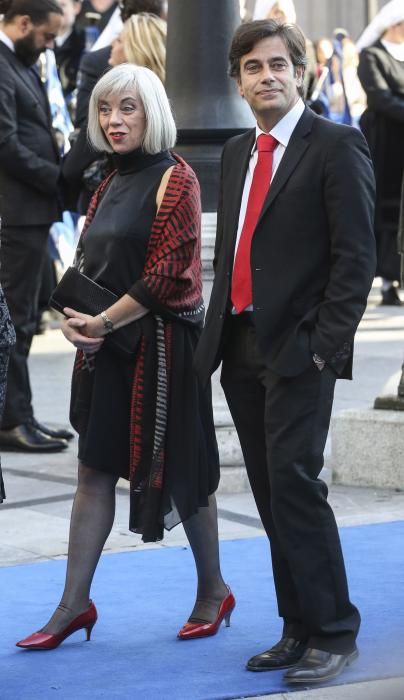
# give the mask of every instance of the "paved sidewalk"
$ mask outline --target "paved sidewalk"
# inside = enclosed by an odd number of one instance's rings
[[[68,526],[75,483],[77,445],[74,439],[64,454],[34,456],[15,453],[3,453],[2,461],[8,500],[0,507],[0,524],[2,536],[0,546],[0,567],[51,559],[65,558],[67,552]],[[391,375],[399,371],[404,355],[404,308],[376,307],[377,289],[371,296],[369,306],[357,336],[354,374],[355,382],[338,382],[334,411],[345,408],[370,406]],[[35,339],[30,361],[36,416],[42,422],[67,425],[71,368],[74,354],[59,330],[50,330]],[[404,492],[334,486],[330,486],[330,497],[339,525],[355,525],[404,519]],[[404,678],[374,683],[368,683],[267,696],[272,700],[290,698],[296,700],[404,700]],[[263,531],[250,493],[224,494],[218,493],[220,539],[235,539],[261,535]],[[128,532],[128,504],[127,483],[122,481],[118,487],[116,520],[105,551],[111,552],[186,544],[186,539],[181,525],[168,534],[162,544],[142,545],[140,537]],[[331,480],[330,448],[328,444],[325,476]]]

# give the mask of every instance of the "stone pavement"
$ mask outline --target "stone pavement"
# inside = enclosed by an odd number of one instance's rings
[[[75,439],[63,454],[34,456],[15,453],[4,453],[2,459],[7,495],[7,499],[0,507],[0,567],[66,557],[68,528],[76,471],[76,443]],[[334,410],[370,406],[392,374],[400,368],[404,355],[404,308],[377,307],[378,291],[376,286],[371,295],[368,308],[357,335],[354,372],[355,382],[338,381]],[[69,382],[74,354],[58,329],[53,329],[35,338],[30,362],[36,417],[43,422],[68,425]],[[330,499],[339,525],[354,525],[404,519],[404,492],[330,485]],[[220,539],[234,539],[261,535],[263,531],[250,492],[228,493],[219,490],[218,498]],[[294,700],[404,700],[404,678],[332,688],[293,692]],[[116,519],[105,549],[110,552],[181,545],[187,542],[181,525],[168,533],[162,544],[141,544],[140,537],[128,532],[128,501],[127,484],[122,481],[118,485]],[[328,442],[324,476],[330,484],[332,470],[330,445]],[[271,700],[291,698],[291,693],[267,696]]]

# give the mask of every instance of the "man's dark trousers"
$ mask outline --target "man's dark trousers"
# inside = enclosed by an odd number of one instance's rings
[[[16,330],[16,344],[11,352],[8,373],[8,384],[2,425],[2,429],[6,430],[28,422],[33,414],[31,403],[32,396],[28,371],[28,357],[37,322],[38,306],[38,298],[42,276],[42,271],[49,231],[49,226],[37,226],[3,227],[0,254],[1,265],[0,277],[12,320]],[[24,249],[24,256],[20,253]]]
[[[351,653],[360,622],[359,613],[349,599],[344,563],[335,518],[327,500],[327,485],[318,478],[323,465],[323,454],[330,420],[336,376],[334,370],[327,366],[321,372],[314,363],[296,377],[280,377],[266,367],[257,343],[252,313],[246,312],[237,317],[228,316],[226,322],[228,335],[224,351],[221,381],[240,441],[251,486],[261,518],[270,542],[279,613],[283,619],[288,636],[306,640],[309,647],[340,654]],[[300,610],[307,618],[302,620]]]

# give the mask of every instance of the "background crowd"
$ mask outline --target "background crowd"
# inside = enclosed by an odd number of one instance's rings
[[[9,359],[0,448],[30,452],[64,451],[73,433],[39,423],[33,411],[28,358],[47,279],[53,287],[48,233],[60,258],[63,227],[72,226],[71,249],[79,236],[73,267],[59,306],[65,316],[60,329],[76,349],[71,389],[70,420],[78,435],[78,483],[71,516],[65,587],[60,602],[46,626],[16,643],[22,649],[54,649],[77,630],[85,628],[88,640],[98,615],[90,593],[93,576],[114,521],[116,484],[121,476],[129,481],[129,529],[153,543],[182,521],[193,553],[198,580],[194,609],[176,636],[183,640],[215,635],[224,619],[228,625],[236,600],[221,575],[215,494],[221,474],[213,418],[210,378],[221,363],[221,384],[237,432],[254,498],[269,541],[278,609],[283,625],[281,640],[247,660],[248,671],[286,669],[286,683],[319,683],[335,678],[356,659],[360,613],[350,598],[337,526],[321,474],[337,378],[352,379],[354,335],[365,310],[376,268],[376,235],[383,304],[399,304],[398,234],[404,159],[403,121],[404,11],[402,0],[390,0],[355,44],[345,29],[336,28],[331,37],[306,38],[300,29],[292,0],[258,1],[249,9],[240,3],[240,23],[230,44],[229,73],[256,120],[256,126],[225,142],[222,154],[213,288],[206,318],[202,294],[200,186],[194,171],[173,149],[178,135],[165,88],[167,3],[162,0],[124,0],[119,7],[109,1],[0,0],[0,189],[3,224],[0,260],[5,334],[3,372]]]
[[[26,185],[30,190],[29,196],[23,195],[27,221],[20,209],[13,204],[11,225],[21,232],[26,224],[34,224],[38,209],[31,195],[37,186],[47,191],[41,202],[49,212],[38,221],[43,227],[42,243],[35,257],[27,256],[26,235],[22,237],[17,251],[12,251],[7,241],[7,230],[3,235],[1,280],[17,335],[17,344],[12,352],[7,395],[0,439],[0,447],[5,448],[63,450],[70,433],[56,434],[33,418],[27,366],[27,359],[33,334],[43,330],[42,316],[59,272],[70,265],[84,214],[94,191],[111,169],[110,158],[92,149],[87,138],[87,113],[91,92],[98,79],[111,67],[127,62],[148,67],[164,81],[166,29],[168,1],[162,0],[54,0],[60,9],[55,38],[39,48],[31,73],[35,72],[43,102],[46,98],[50,107],[49,138],[58,148],[52,156],[52,168],[47,164],[49,179],[40,185]],[[314,111],[335,122],[351,125],[363,131],[370,147],[377,179],[376,233],[378,249],[378,274],[382,279],[381,305],[399,305],[400,263],[397,242],[404,162],[404,8],[401,0],[393,0],[385,5],[359,38],[350,36],[348,28],[336,28],[330,36],[308,37],[306,46],[308,61],[304,82],[306,101]],[[268,18],[299,24],[293,0],[245,0],[240,2],[240,22]],[[11,152],[7,137],[10,116],[6,89],[3,85],[0,104],[0,123],[3,127],[3,137],[0,141],[0,194],[3,204],[9,173]],[[24,291],[16,280],[16,269],[23,273],[21,258],[29,259],[30,288]],[[20,172],[26,168],[23,179],[30,180],[35,164],[20,160]],[[25,294],[29,295],[30,318],[20,314]],[[23,436],[10,433],[20,425],[27,427]],[[4,45],[4,32],[0,33],[0,50]],[[9,2],[5,1],[3,11],[5,17]],[[2,64],[2,74],[10,69]],[[27,114],[27,125],[33,118]]]

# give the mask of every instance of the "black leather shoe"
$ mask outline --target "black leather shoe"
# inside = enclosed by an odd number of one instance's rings
[[[247,669],[251,671],[267,671],[288,668],[294,665],[300,660],[304,653],[306,648],[306,643],[302,641],[287,637],[283,637],[278,643],[268,650],[251,658],[247,664]]]
[[[401,306],[402,303],[397,290],[393,285],[387,289],[382,291],[382,297],[381,301],[379,305],[384,306],[384,305],[391,306]]]
[[[30,422],[32,426],[41,432],[50,437],[54,439],[61,440],[59,439],[68,440],[73,439],[74,435],[71,431],[64,429],[53,429],[45,425],[40,423],[33,417]]]
[[[21,425],[9,430],[0,430],[0,448],[4,451],[41,452],[58,452],[67,448],[67,442],[64,440],[57,440],[53,439],[36,428],[31,423]]]
[[[304,683],[308,684],[319,683],[333,679],[337,676],[358,657],[359,653],[356,647],[350,654],[341,655],[310,648],[306,649],[299,663],[293,668],[284,674],[284,680],[289,683]]]

